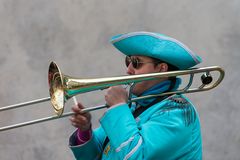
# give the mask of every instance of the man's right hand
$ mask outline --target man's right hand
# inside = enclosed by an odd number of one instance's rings
[[[78,104],[72,107],[72,110],[75,114],[74,115],[70,117],[70,120],[73,126],[80,129],[80,131],[85,131],[91,129],[91,114],[89,112],[83,113],[82,114],[82,109],[84,109],[83,105],[80,103],[78,103]]]

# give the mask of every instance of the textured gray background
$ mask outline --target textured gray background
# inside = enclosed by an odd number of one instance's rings
[[[0,73],[1,77],[0,86],[0,106],[3,106],[48,96],[47,72],[49,63],[53,60],[57,62],[64,73],[78,77],[102,77],[126,74],[123,64],[123,56],[109,44],[109,38],[115,34],[134,31],[150,31],[159,32],[172,36],[188,45],[192,50],[202,56],[203,62],[200,66],[219,65],[225,69],[226,76],[222,84],[217,88],[210,91],[188,95],[197,107],[201,119],[203,143],[203,158],[207,160],[240,160],[240,111],[239,86],[240,38],[240,0],[204,0],[200,1],[190,0],[171,0],[167,1],[159,0],[135,0],[127,1],[117,0],[113,1],[109,0],[15,0],[0,0]],[[41,160],[45,159],[52,160],[59,160],[74,159],[68,147],[68,137],[74,130],[67,117],[63,119],[52,121],[0,133],[0,160]],[[48,101],[44,103],[10,111],[0,113],[0,125],[12,124],[35,118],[52,115],[53,111]],[[102,91],[76,96],[87,106],[93,106],[103,103]],[[98,126],[98,119],[104,111],[93,112],[94,127]],[[67,111],[73,105],[70,100],[66,105]]]

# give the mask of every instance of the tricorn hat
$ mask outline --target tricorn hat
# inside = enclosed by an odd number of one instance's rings
[[[201,63],[201,58],[193,52],[186,46],[182,43],[175,39],[162,34],[150,32],[146,32],[140,31],[142,32],[133,32],[114,36],[110,41],[116,48],[124,54],[128,56],[139,55],[147,56],[155,58],[161,60],[179,68],[180,69],[187,69]]]

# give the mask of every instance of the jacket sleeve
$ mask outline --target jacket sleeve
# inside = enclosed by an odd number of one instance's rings
[[[76,130],[70,137],[69,142],[69,146],[73,153],[76,159],[77,160],[96,160],[101,158],[102,150],[102,145],[103,141],[105,138],[106,137],[104,132],[100,126],[99,128],[94,130],[91,139],[85,143],[81,145],[76,145]]]
[[[192,132],[191,126],[186,126],[184,120],[182,116],[183,115],[181,110],[177,109],[164,112],[157,111],[152,114],[147,121],[142,124],[138,125],[126,103],[122,105],[114,108],[107,111],[100,121],[103,128],[105,132],[108,136],[110,140],[110,144],[114,149],[118,159],[133,159],[131,160],[140,159],[169,159],[174,159],[183,153],[179,149],[186,147],[185,145],[191,145],[191,130]]]

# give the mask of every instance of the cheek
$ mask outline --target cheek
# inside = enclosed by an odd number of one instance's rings
[[[149,71],[145,70],[141,69],[143,70],[138,69],[140,70],[135,70],[134,74],[135,72],[135,75],[144,74],[151,73]]]
[[[139,69],[137,69],[135,70],[135,74],[146,74],[150,73],[159,72],[154,68],[153,64],[145,64],[144,66]]]

